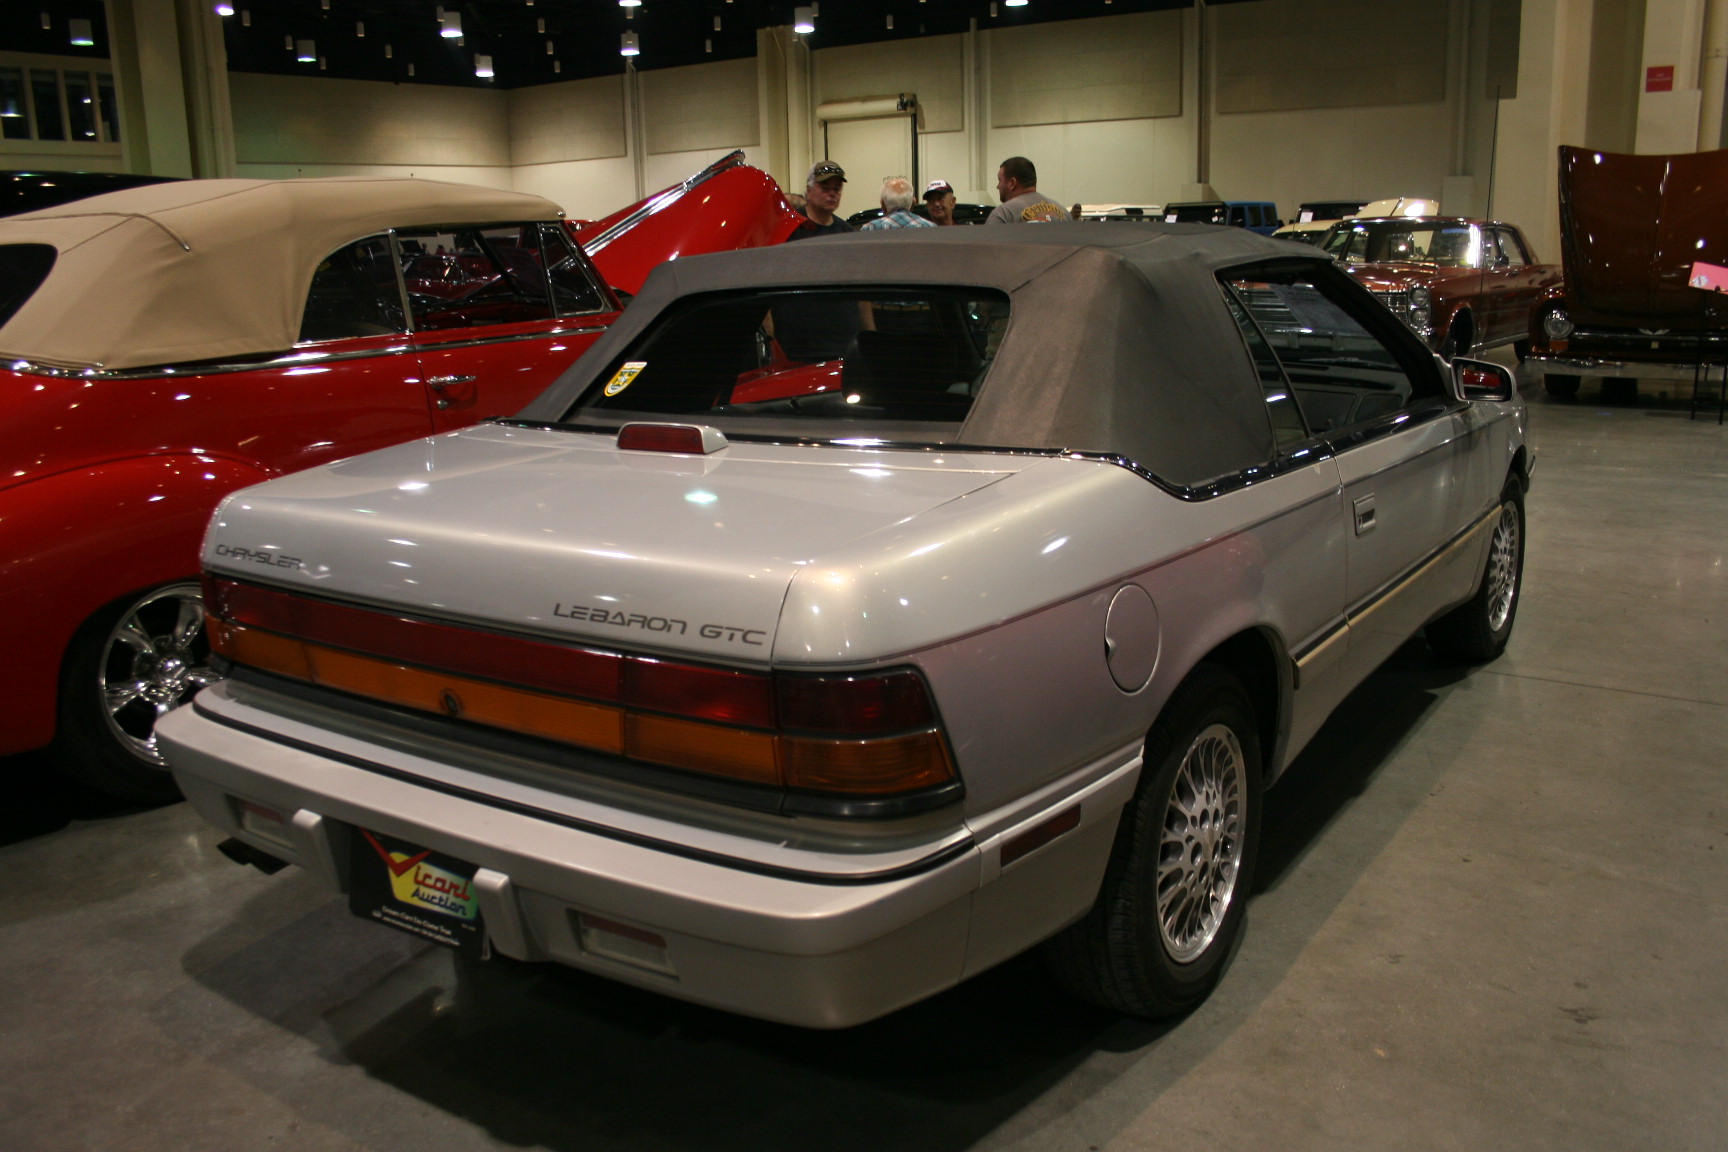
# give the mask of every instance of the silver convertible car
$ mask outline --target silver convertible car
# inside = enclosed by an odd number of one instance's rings
[[[1507,643],[1519,594],[1529,448],[1510,373],[1495,364],[1440,360],[1327,257],[1236,229],[1161,225],[968,229],[830,238],[662,265],[620,321],[521,415],[334,463],[234,493],[218,508],[203,549],[211,641],[227,677],[160,721],[159,738],[180,785],[237,860],[310,869],[363,916],[465,953],[555,961],[735,1012],[820,1028],[856,1024],[928,996],[1043,941],[1057,980],[1084,997],[1132,1014],[1173,1015],[1197,1005],[1215,984],[1244,922],[1264,793],[1352,687],[1417,632],[1450,658],[1489,660]]]

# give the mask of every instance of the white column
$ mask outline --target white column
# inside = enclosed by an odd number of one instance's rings
[[[1560,253],[1558,214],[1558,146],[1583,143],[1587,106],[1593,0],[1524,0],[1522,6],[1517,98],[1499,102],[1493,200],[1487,209],[1494,217],[1520,225],[1535,246],[1540,260],[1558,262]]]
[[[1636,152],[1643,154],[1663,154],[1695,151],[1698,143],[1700,112],[1699,65],[1702,53],[1705,0],[1647,0],[1643,52],[1644,74],[1638,109]],[[1671,70],[1671,81],[1663,70]],[[1653,80],[1657,90],[1651,90]]]
[[[1728,0],[1708,0],[1704,30],[1704,49],[1700,75],[1700,119],[1696,145],[1699,152],[1721,148],[1725,90],[1728,86]]]

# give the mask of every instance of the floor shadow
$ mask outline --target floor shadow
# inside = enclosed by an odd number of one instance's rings
[[[1257,893],[1274,888],[1353,799],[1358,798],[1392,757],[1392,753],[1439,700],[1438,691],[1467,677],[1471,668],[1439,659],[1419,635],[1400,648],[1341,704],[1267,794],[1254,888]]]
[[[72,780],[60,772],[45,753],[34,752],[0,758],[0,778],[5,780],[9,794],[8,803],[0,808],[0,847],[37,838],[62,829],[75,822],[116,818],[161,807],[161,803],[138,804],[107,797]]]

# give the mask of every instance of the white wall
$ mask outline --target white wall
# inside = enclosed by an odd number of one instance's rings
[[[596,217],[689,175],[736,146],[764,168],[774,148],[798,152],[821,102],[914,91],[920,100],[919,173],[952,182],[965,199],[992,200],[996,164],[1012,154],[1035,160],[1043,190],[1059,202],[1165,203],[1201,179],[1200,39],[1193,9],[1107,17],[808,52],[695,66],[503,92],[235,74],[232,85],[238,171],[249,176],[407,171],[535,192],[561,203],[573,216]],[[1289,216],[1301,200],[1406,195],[1485,198],[1492,102],[1479,92],[1483,30],[1470,19],[1488,0],[1315,0],[1259,0],[1214,8],[1208,35],[1207,179],[1225,198],[1272,199]],[[1553,146],[1581,142],[1583,109],[1591,102],[1591,10],[1609,0],[1522,0],[1525,48],[1518,97],[1502,102],[1495,209],[1543,238],[1551,235]],[[764,87],[799,94],[780,124],[777,104],[760,96]],[[1700,0],[1650,0],[1652,22],[1671,7],[1690,11]],[[849,188],[846,210],[868,206],[874,189]],[[793,155],[784,166],[799,175],[809,159]],[[1340,42],[1337,29],[1353,27],[1361,37]],[[1369,68],[1390,59],[1408,60],[1409,67]]]
[[[267,178],[340,175],[412,175],[506,188],[513,187],[508,109],[503,92],[451,87],[237,73],[229,79],[235,130],[236,176]]]

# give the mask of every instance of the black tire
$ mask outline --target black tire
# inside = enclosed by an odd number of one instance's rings
[[[1503,652],[1512,631],[1521,592],[1525,537],[1523,484],[1515,475],[1508,480],[1501,497],[1500,519],[1493,530],[1488,557],[1480,583],[1468,601],[1430,623],[1425,631],[1430,645],[1442,657],[1477,664],[1495,659]]]
[[[1577,375],[1555,374],[1550,373],[1543,376],[1544,388],[1548,395],[1557,398],[1565,399],[1574,397],[1578,394],[1581,383],[1581,377]]]
[[[1513,341],[1512,348],[1517,361],[1521,364],[1527,360],[1533,350],[1532,342],[1527,339]]]
[[[1240,933],[1257,853],[1263,764],[1253,710],[1237,679],[1219,667],[1202,663],[1175,693],[1149,733],[1140,783],[1123,814],[1099,894],[1086,916],[1044,945],[1045,960],[1058,983],[1078,997],[1136,1017],[1162,1018],[1185,1014],[1203,1001],[1220,979]],[[1206,890],[1205,900],[1181,900],[1197,879]]]
[[[1458,356],[1469,356],[1473,347],[1472,340],[1473,335],[1472,322],[1467,312],[1454,318],[1440,349],[1440,354],[1449,363]]]
[[[154,727],[158,717],[219,677],[210,668],[200,589],[196,582],[179,582],[128,596],[97,613],[78,630],[67,650],[61,673],[54,758],[64,774],[117,799],[142,802],[169,800],[179,795],[172,777],[155,748]]]

